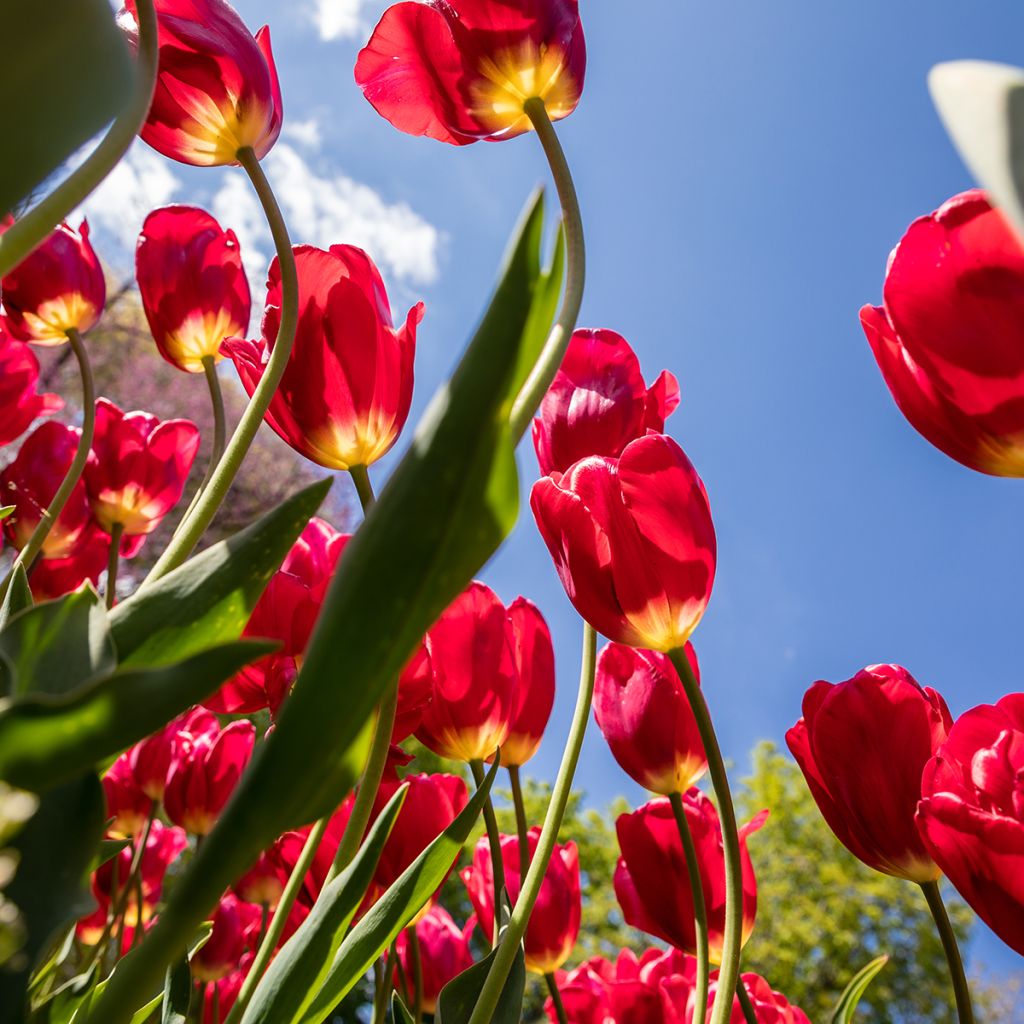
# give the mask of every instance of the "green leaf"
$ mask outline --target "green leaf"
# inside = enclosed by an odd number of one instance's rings
[[[81,146],[118,114],[131,95],[133,71],[129,52],[107,0],[49,0],[44,18],[32,3],[5,3],[3,18],[4,58],[0,68],[0,95],[18,100],[5,104],[5,137],[18,140],[18,158],[0,161],[0,216],[13,209]]]
[[[18,857],[18,868],[5,894],[19,910],[28,936],[20,955],[0,968],[0,1023],[9,1024],[22,1021],[26,989],[31,971],[65,927],[91,910],[94,904],[86,886],[87,874],[105,825],[105,803],[102,787],[96,774],[89,773],[70,780],[46,793],[40,801],[37,811],[10,844]]]
[[[392,995],[392,1017],[395,1024],[420,1024],[414,1021],[412,1014],[408,1009],[397,991],[394,991]]]
[[[19,564],[14,571],[0,607],[0,629],[4,628],[9,619],[19,612],[32,607],[33,599],[24,567]]]
[[[99,844],[90,867],[90,873],[95,871],[104,864],[116,857],[120,852],[132,844],[130,839],[105,839]]]
[[[173,663],[190,655],[239,638],[265,586],[329,491],[332,480],[326,479],[305,488],[237,534],[206,549],[175,570],[116,606],[110,614],[110,622],[121,665],[153,667]]]
[[[426,903],[446,877],[477,822],[500,764],[496,758],[482,784],[450,826],[429,845],[346,936],[316,994],[316,999],[300,1019],[303,1024],[318,1024],[328,1018],[332,1010]]]
[[[928,76],[931,94],[945,126],[966,164],[993,201],[1007,216],[1020,236],[1024,239],[1024,68],[978,60],[960,60],[936,65]]]
[[[6,506],[0,507],[0,521],[7,519],[16,509],[15,505]]]
[[[869,963],[855,975],[847,986],[830,1018],[830,1024],[849,1024],[853,1021],[855,1012],[860,1001],[872,981],[890,959],[887,955],[882,955]]]
[[[117,661],[104,607],[91,585],[86,583],[79,589],[63,597],[28,608],[11,618],[0,634],[0,653],[14,675],[7,691],[15,696],[43,694],[58,696],[72,692],[90,681],[113,672]]]
[[[244,1024],[295,1024],[313,1000],[328,972],[353,917],[364,899],[383,848],[406,797],[407,786],[397,791],[377,820],[350,866],[322,891],[310,914],[277,955],[259,984],[242,1019]]]
[[[441,990],[435,1015],[435,1024],[467,1024],[475,1007],[497,951],[493,949],[486,957],[453,979]],[[520,945],[491,1020],[491,1024],[520,1024],[525,989],[526,974],[524,953]]]
[[[63,698],[43,696],[5,702],[0,709],[0,777],[21,788],[38,792],[59,784],[154,732],[176,715],[203,699],[244,665],[273,649],[273,645],[252,641],[239,641],[196,655],[176,665],[155,669],[122,669]]]
[[[188,1024],[193,987],[188,955],[183,956],[167,970],[163,995],[163,1006],[161,1016],[161,1024]]]

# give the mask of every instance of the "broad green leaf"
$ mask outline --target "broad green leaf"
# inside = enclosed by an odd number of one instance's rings
[[[441,991],[435,1015],[435,1024],[468,1024],[496,954],[496,950],[492,950],[487,956],[450,981]],[[491,1024],[518,1024],[521,1020],[526,978],[524,951],[519,947],[491,1019]]]
[[[396,990],[392,995],[392,1017],[395,1024],[420,1024],[414,1021],[412,1014],[406,1006]]]
[[[246,664],[273,649],[273,645],[252,641],[239,641],[198,654],[178,664],[155,669],[121,669],[61,699],[45,696],[5,702],[0,709],[0,777],[16,786],[37,792],[59,784],[157,730],[173,717],[212,693],[217,687]]]
[[[32,607],[33,599],[24,567],[19,564],[15,569],[6,592],[0,605],[0,630],[4,627],[10,618],[25,609]]]
[[[360,979],[380,955],[415,916],[444,880],[477,822],[499,766],[496,758],[482,784],[450,826],[429,845],[346,936],[334,959],[329,972],[322,982],[313,1003],[299,1020],[304,1024],[317,1024],[328,1019],[332,1010]]]
[[[117,115],[130,97],[133,74],[128,48],[115,23],[113,12],[107,0],[49,0],[44,15],[31,3],[5,3],[3,10],[3,60],[0,64],[0,93],[5,99],[5,137],[17,140],[17,160],[10,154],[0,164],[0,216],[14,208],[92,136]]]
[[[87,583],[73,593],[29,608],[12,617],[0,633],[0,654],[13,673],[13,679],[7,689],[13,696],[66,694],[99,677],[108,675],[114,671],[117,661],[104,607],[91,585]]]
[[[882,955],[869,963],[854,975],[844,991],[837,1005],[830,1018],[830,1024],[851,1024],[860,1001],[872,981],[890,959],[887,955]]]
[[[333,961],[353,917],[364,899],[383,848],[406,797],[407,787],[402,787],[395,794],[377,820],[350,866],[322,891],[310,914],[277,955],[259,984],[242,1019],[243,1024],[294,1024],[314,999]]]
[[[105,839],[99,844],[90,867],[90,872],[95,871],[104,864],[111,860],[132,843],[130,839]]]
[[[239,638],[261,593],[330,489],[331,480],[325,479],[305,488],[237,534],[206,549],[175,570],[116,606],[109,616],[120,665],[155,667],[179,661],[194,653]]]
[[[945,126],[966,164],[993,201],[1007,216],[1019,234],[1024,239],[1024,69],[1008,65],[976,60],[960,60],[936,65],[929,74],[929,85],[933,99]]]
[[[10,844],[18,857],[18,868],[5,893],[21,914],[27,937],[20,956],[0,969],[0,1023],[11,1024],[22,1021],[30,972],[56,939],[62,929],[95,906],[86,886],[88,871],[105,825],[105,804],[102,787],[96,774],[86,773],[52,789],[42,797],[37,810]]]
[[[188,1024],[193,987],[188,955],[182,955],[180,959],[168,969],[165,980],[161,1018],[161,1024]]]
[[[11,505],[0,507],[0,522],[8,518],[14,511],[17,506]]]

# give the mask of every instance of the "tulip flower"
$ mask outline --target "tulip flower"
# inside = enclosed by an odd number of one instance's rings
[[[242,986],[255,958],[254,952],[247,952],[240,959],[231,973],[213,983],[205,985],[202,990],[203,1005],[202,1012],[202,1024],[224,1024],[241,991]]]
[[[266,414],[266,422],[298,453],[326,468],[339,471],[374,463],[391,449],[404,426],[411,403],[416,330],[423,316],[423,303],[412,307],[402,328],[394,329],[383,280],[367,254],[354,246],[337,245],[326,251],[303,245],[294,248],[299,284],[299,320],[294,346],[280,386]],[[223,349],[232,358],[247,392],[251,395],[261,379],[274,347],[280,321],[281,279],[276,257],[270,270],[261,341],[230,340]]]
[[[952,722],[946,703],[934,689],[922,688],[905,669],[895,665],[874,665],[838,685],[819,680],[804,694],[802,719],[786,734],[787,745],[799,764],[822,815],[841,843],[865,864],[881,872],[920,883],[934,881],[941,875],[914,825],[914,814],[921,795],[921,778],[924,767],[945,740]]]
[[[618,458],[628,443],[651,432],[663,433],[666,418],[677,408],[679,401],[678,381],[669,371],[664,371],[649,388],[644,383],[638,359],[629,344],[621,335],[609,330],[577,330],[573,335],[561,365],[541,403],[531,432],[542,476],[567,471],[577,461],[593,455]]]
[[[64,403],[59,395],[48,393],[41,393],[36,390],[39,376],[39,364],[31,349],[21,342],[15,341],[0,328],[0,447],[10,444],[19,438],[37,418],[48,416],[62,408]]]
[[[550,716],[555,696],[555,672],[554,651],[548,626],[538,608],[524,597],[517,597],[507,610],[507,625],[518,682],[515,708],[506,738],[501,745],[501,764],[507,768],[521,766],[531,759],[538,749]]]
[[[89,524],[68,556],[60,557],[41,557],[36,563],[30,574],[29,581],[33,597],[38,601],[53,599],[71,593],[88,581],[96,589],[100,574],[107,568],[109,553],[109,537],[93,524]]]
[[[65,222],[1,281],[3,325],[14,339],[43,346],[55,346],[66,342],[68,331],[75,330],[83,334],[96,324],[102,312],[106,297],[105,279],[99,260],[90,242],[88,223],[83,219],[77,232]]]
[[[181,419],[163,421],[145,412],[125,413],[109,400],[102,398],[96,402],[96,426],[92,449],[84,477],[94,519],[110,535],[118,528],[127,540],[152,533],[180,499],[199,446],[200,434],[194,423]]]
[[[574,464],[566,474],[555,473],[536,482],[531,493],[531,508],[571,603],[596,631],[623,644],[667,652],[684,646],[703,615],[710,597],[716,562],[716,540],[706,493],[697,473],[677,443],[666,436],[651,434],[627,444],[620,458],[591,457]]]
[[[101,781],[104,789],[107,819],[114,819],[108,825],[108,832],[117,836],[126,838],[138,836],[143,832],[152,812],[153,800],[140,788],[133,772],[129,755],[123,753],[103,776]]]
[[[614,889],[626,922],[688,953],[697,952],[691,888],[682,844],[670,801],[659,797],[634,812],[621,815],[615,824],[621,853],[614,876]],[[710,959],[720,963],[724,935],[726,893],[723,842],[718,814],[710,800],[695,788],[683,795],[682,802],[697,853],[707,913]],[[739,829],[743,898],[742,943],[746,942],[752,932],[756,913],[756,882],[745,839],[763,826],[769,812],[764,810]]]
[[[707,771],[707,759],[694,716],[677,672],[666,655],[613,643],[606,646],[599,655],[595,679],[594,710],[596,721],[616,760],[632,779],[649,791],[662,795],[687,792]],[[685,652],[695,677],[699,680],[699,669],[692,645],[686,644]]]
[[[527,927],[524,939],[526,965],[529,970],[541,974],[549,974],[561,967],[571,954],[579,934],[581,918],[581,888],[577,846],[571,842],[556,844]],[[471,865],[459,872],[485,935],[492,935],[495,921],[493,867],[487,837],[482,837],[476,846]],[[511,904],[516,905],[521,888],[519,842],[516,836],[502,835],[500,841],[506,886]],[[541,830],[534,826],[528,833],[530,859],[535,853]]]
[[[440,906],[433,906],[414,926],[418,942],[422,977],[422,992],[417,994],[414,987],[409,995],[427,1013],[434,1014],[441,989],[450,981],[473,965],[474,960],[470,947],[470,937],[476,922],[472,917],[464,929],[460,929],[446,910]],[[410,986],[415,985],[415,975],[407,930],[402,930],[397,940],[397,953]]]
[[[563,119],[575,109],[583,89],[586,53],[577,0],[534,0],[513,4],[497,0],[429,0],[425,3],[403,2],[389,6],[357,61],[354,78],[373,107],[400,131],[457,145],[513,137],[531,129],[524,105],[532,98],[542,101],[551,120]]]
[[[914,221],[889,259],[881,307],[865,306],[860,313],[863,327],[883,376],[897,404],[911,425],[936,447],[971,469],[999,476],[1024,477],[1024,297],[1024,249],[1001,212],[993,208],[981,190],[970,190],[952,198],[934,213]]]
[[[140,134],[143,140],[166,157],[194,166],[214,166],[238,163],[239,150],[250,147],[260,160],[268,153],[280,134],[282,119],[281,94],[267,26],[260,29],[254,38],[233,8],[223,0],[156,0],[158,24],[159,66],[153,102]],[[118,20],[129,41],[136,44],[138,29],[134,0],[127,0]]]
[[[508,736],[512,719],[517,710],[518,678],[506,610],[497,595],[483,583],[473,582],[446,610],[428,633],[426,643],[432,674],[432,699],[424,709],[422,722],[414,735],[438,756],[469,762],[490,758]]]
[[[754,973],[743,973],[741,980],[755,1014],[755,1019],[766,1024],[810,1024],[810,1020],[804,1012],[791,1004],[783,994],[774,991],[765,979]],[[734,998],[728,1024],[745,1024],[747,1019],[738,998]],[[712,975],[710,993],[709,1008],[717,991],[718,973]]]
[[[164,808],[170,820],[195,835],[206,835],[212,828],[240,778],[252,754],[256,730],[249,721],[235,721],[217,733],[181,733],[180,753],[169,774],[164,797]]]
[[[143,792],[153,800],[161,800],[164,795],[168,778],[178,759],[186,753],[186,749],[196,736],[205,735],[214,738],[221,728],[216,717],[203,709],[196,708],[171,722],[160,731],[138,743],[126,753],[136,783]]]
[[[157,348],[165,360],[188,373],[204,372],[203,359],[222,360],[221,343],[248,330],[250,316],[250,292],[235,231],[223,230],[213,216],[196,207],[173,205],[152,211],[145,220],[136,249],[136,275],[143,306]]]
[[[238,880],[232,887],[236,895],[245,902],[265,906],[272,911],[276,909],[292,871],[300,856],[307,836],[295,830],[283,835],[261,854],[255,865]]]
[[[222,897],[212,916],[212,930],[207,940],[190,959],[191,975],[202,982],[215,982],[225,977],[237,968],[243,955],[257,938],[262,915],[258,907],[240,900],[229,892]]]
[[[1024,956],[1024,694],[1012,694],[991,705],[983,705],[963,714],[952,727],[947,738],[924,769],[917,824],[930,855],[965,900],[1005,943]]]

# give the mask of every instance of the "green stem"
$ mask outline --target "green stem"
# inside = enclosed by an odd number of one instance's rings
[[[123,523],[117,522],[111,526],[105,598],[105,603],[107,610],[112,609],[116,599],[117,581],[121,541],[124,530]]]
[[[954,992],[959,1024],[973,1024],[974,1018],[969,987],[956,937],[943,902],[938,881],[926,882],[920,884],[931,912],[945,953]]]
[[[493,903],[494,916],[492,934],[492,946],[497,944],[502,913],[502,895],[505,888],[505,877],[501,843],[501,837],[492,801],[489,794],[484,802],[483,811],[492,867]],[[482,760],[472,760],[469,765],[478,791],[482,786],[487,775]]]
[[[568,1019],[564,1005],[555,975],[549,972],[544,975],[545,981],[554,1006],[559,1024],[568,1024]]]
[[[123,157],[144,123],[150,108],[156,81],[158,58],[157,20],[153,0],[137,0],[136,6],[139,28],[134,90],[127,106],[113,122],[99,145],[72,174],[0,236],[0,277],[8,274],[46,238],[56,225],[65,220],[95,189]]]
[[[724,852],[726,898],[724,935],[718,987],[709,1024],[728,1024],[731,1013],[733,997],[739,977],[739,969],[742,941],[743,910],[742,873],[739,840],[735,812],[724,761],[707,705],[684,650],[680,647],[668,652],[682,683],[695,718],[708,761],[709,771],[720,817]]]
[[[214,425],[213,443],[205,476],[199,492],[200,494],[205,490],[216,467],[223,455],[226,439],[226,421],[224,401],[214,357],[208,354],[201,358],[210,394]]]
[[[693,904],[696,945],[696,990],[694,1006],[706,1008],[709,988],[709,948],[706,906],[698,856],[686,814],[682,795],[676,791],[669,796],[683,848]]]
[[[539,894],[556,842],[571,791],[572,783],[589,719],[593,693],[596,656],[596,633],[590,625],[584,624],[580,686],[573,718],[562,759],[535,853],[508,926],[500,943],[468,1024],[490,1024],[517,951],[524,937],[528,921]]]
[[[392,941],[388,956],[388,963],[393,965],[397,983],[393,987],[400,995],[407,1007],[412,1004],[411,990],[402,960],[398,954],[397,937]]]
[[[295,262],[287,227],[274,193],[253,150],[247,146],[238,152],[238,161],[248,174],[265,213],[274,240],[281,276],[281,317],[277,338],[263,374],[199,501],[182,523],[169,545],[144,582],[143,587],[181,565],[188,557],[208,527],[226,496],[246,456],[280,383],[293,348],[297,324],[298,304],[298,282]]]
[[[524,108],[536,131],[548,161],[561,206],[566,242],[566,283],[559,314],[540,355],[514,402],[510,418],[513,440],[518,441],[522,437],[561,363],[576,325],[582,301],[585,281],[585,250],[583,225],[577,194],[565,155],[542,100],[535,98],[526,101]]]
[[[373,970],[374,976],[374,998],[372,1024],[384,1024],[387,1010],[387,996],[388,988],[386,978],[387,972],[381,959],[377,959],[374,964]]]
[[[369,478],[367,466],[362,465],[350,467],[349,472],[356,489],[364,516],[375,501],[375,495]]]
[[[746,1024],[759,1024],[757,1014],[741,976],[737,983],[736,990],[736,996],[741,1008]]]
[[[414,1001],[412,1009],[414,1024],[420,1024],[422,1017],[423,991],[423,968],[420,944],[415,924],[406,930],[409,951],[413,973],[413,980],[414,990],[413,997]]]
[[[39,521],[28,541],[17,555],[0,590],[0,595],[5,594],[16,567],[22,564],[28,572],[41,551],[49,533],[60,515],[81,477],[89,457],[93,439],[95,422],[95,389],[89,357],[82,338],[77,329],[72,328],[67,331],[68,340],[79,366],[82,383],[82,407],[83,419],[80,437],[75,455],[64,478],[49,505],[42,513]]]
[[[509,775],[515,813],[519,851],[520,879],[524,879],[528,871],[530,862],[528,832],[528,826],[522,789],[519,766],[515,765],[506,768]]]

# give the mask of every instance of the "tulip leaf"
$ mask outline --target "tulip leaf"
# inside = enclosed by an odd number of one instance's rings
[[[419,1024],[414,1021],[412,1014],[405,1004],[397,991],[393,991],[391,1005],[394,1024]]]
[[[188,1024],[193,988],[188,955],[183,955],[168,969],[165,980],[161,1018],[161,1024]]]
[[[0,631],[4,628],[7,622],[17,613],[33,606],[33,599],[26,572],[22,565],[18,563],[13,572],[6,591],[0,604]]]
[[[395,794],[376,821],[352,863],[322,891],[309,915],[277,955],[258,985],[242,1019],[243,1024],[295,1024],[313,1001],[331,966],[351,921],[363,900],[372,880],[378,861],[406,797],[408,787],[402,787]]]
[[[4,125],[6,138],[18,140],[18,158],[0,161],[0,217],[14,208],[124,107],[132,94],[133,70],[129,52],[107,0],[49,0],[44,18],[33,4],[5,3],[3,19],[4,59],[0,67],[0,95],[12,100],[5,103]]]
[[[929,76],[931,94],[945,126],[966,164],[993,201],[1007,216],[1019,235],[1024,239],[1024,69],[1008,65],[976,60],[960,60],[941,64],[933,68]]]
[[[860,1001],[872,981],[887,963],[890,958],[886,955],[882,955],[869,963],[855,974],[847,986],[830,1018],[830,1024],[851,1024]]]
[[[305,488],[237,534],[210,547],[115,607],[109,617],[121,665],[153,667],[179,661],[187,656],[239,637],[269,580],[327,494],[332,481],[325,479]]]
[[[19,955],[0,966],[0,1023],[11,1024],[24,1020],[26,990],[31,971],[66,927],[77,918],[90,912],[95,904],[86,885],[89,868],[105,825],[105,802],[102,787],[97,776],[90,772],[69,780],[47,792],[41,799],[35,813],[10,844],[18,860],[14,876],[4,893],[20,913],[26,938]]]
[[[62,696],[101,676],[108,675],[116,668],[116,656],[105,610],[91,584],[85,583],[77,590],[58,599],[30,607],[13,616],[0,633],[0,654],[13,675],[6,692],[16,697],[40,694]]]
[[[484,781],[449,827],[426,848],[346,936],[313,1002],[299,1020],[304,1024],[319,1024],[330,1016],[332,1010],[360,979],[380,954],[414,918],[443,882],[476,824],[496,774],[500,760],[496,758]]]
[[[0,521],[7,519],[16,509],[16,505],[10,505],[6,506],[0,507]]]
[[[497,951],[493,949],[486,957],[453,979],[441,990],[434,1019],[436,1024],[467,1024],[471,1017]],[[491,1019],[491,1024],[520,1024],[526,981],[525,957],[521,946],[513,962]]]
[[[206,697],[243,666],[274,648],[269,643],[241,641],[214,648],[174,665],[153,669],[121,669],[67,696],[57,698],[45,695],[5,702],[0,708],[0,777],[18,787],[39,792],[61,783],[155,731],[176,715]]]

